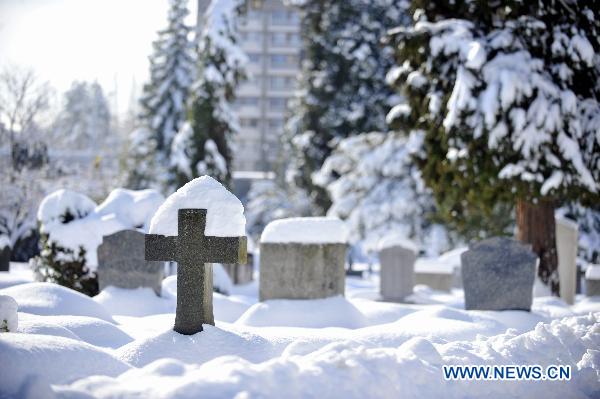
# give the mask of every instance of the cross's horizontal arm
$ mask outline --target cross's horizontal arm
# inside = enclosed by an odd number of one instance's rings
[[[205,245],[207,258],[204,262],[209,263],[240,264],[243,264],[247,263],[247,239],[245,236],[239,237],[221,237],[207,236],[205,239]]]
[[[148,261],[177,261],[176,257],[177,245],[176,246],[177,237],[173,236],[167,236],[152,234],[147,234],[145,237],[145,259]]]

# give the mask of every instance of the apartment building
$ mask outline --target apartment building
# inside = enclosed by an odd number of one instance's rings
[[[234,107],[240,122],[240,133],[234,138],[234,171],[271,171],[280,153],[279,139],[282,133],[287,110],[287,102],[293,95],[296,87],[301,55],[300,21],[298,11],[283,4],[282,0],[248,0],[247,14],[241,17],[239,27],[239,44],[249,57],[248,79],[240,85]],[[199,13],[206,9],[208,0],[199,0],[198,7]]]

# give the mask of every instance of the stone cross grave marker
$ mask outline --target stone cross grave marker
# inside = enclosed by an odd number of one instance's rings
[[[246,237],[225,237],[205,236],[207,209],[178,209],[178,236],[167,236],[152,234],[146,235],[145,248],[145,254],[146,260],[157,261],[174,261],[178,262],[177,275],[177,304],[174,330],[179,333],[189,335],[202,331],[202,323],[215,325],[212,304],[212,263],[246,263]]]

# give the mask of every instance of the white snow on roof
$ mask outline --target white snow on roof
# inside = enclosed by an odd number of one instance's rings
[[[343,222],[339,218],[323,217],[300,217],[275,220],[266,226],[261,236],[261,243],[347,243],[347,231]]]
[[[189,182],[167,198],[157,211],[151,221],[149,233],[173,236],[177,236],[177,226],[178,210],[188,208],[207,209],[207,217],[205,235],[225,237],[245,236],[245,218],[243,214],[244,210],[243,206],[239,199],[213,178],[209,176],[202,176]]]

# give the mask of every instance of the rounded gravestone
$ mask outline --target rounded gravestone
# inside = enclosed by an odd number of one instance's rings
[[[586,296],[600,296],[600,265],[589,265],[587,269],[585,274],[586,282]]]
[[[380,272],[380,294],[384,301],[402,301],[408,296],[412,294],[415,280],[414,269],[418,251],[415,245],[410,241],[393,236],[389,236],[381,240],[378,246],[379,250]]]
[[[313,299],[324,298],[344,294],[345,286],[345,272],[344,267],[347,250],[345,225],[339,219],[331,218],[292,218],[277,220],[267,225],[261,237],[260,250],[260,284],[259,295],[261,301],[272,299]]]
[[[463,284],[465,299],[465,309],[470,310],[530,310],[533,296],[533,286],[536,273],[537,255],[531,251],[530,247],[515,240],[503,237],[495,237],[475,243],[469,249],[461,255]]]

